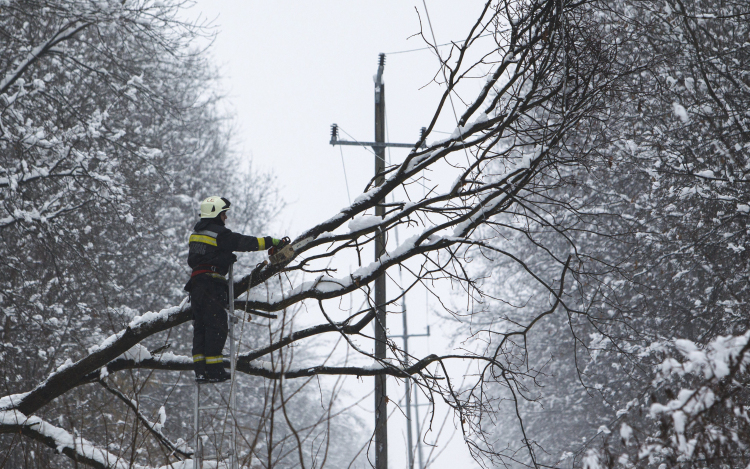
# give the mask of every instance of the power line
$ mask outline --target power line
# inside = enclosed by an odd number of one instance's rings
[[[342,146],[339,146],[341,157],[342,164],[344,175],[347,194],[349,205],[351,205],[351,200],[348,182],[347,174],[344,161],[343,151]]]
[[[353,142],[360,143],[362,142],[360,142],[345,131],[341,126],[337,126],[340,130],[350,138]],[[366,145],[361,145],[361,146],[374,155],[379,158],[377,154],[371,149]]]
[[[437,43],[433,27],[431,21],[430,17],[425,0],[422,1],[428,21],[428,23],[433,40],[434,43]],[[456,111],[454,102],[452,96],[454,90],[449,90],[448,96],[457,126],[458,126],[459,120]],[[463,149],[469,166],[471,165],[470,159],[465,144]],[[436,52],[436,54],[442,66],[443,62],[441,55]],[[462,132],[458,133],[463,144],[464,142],[463,133]]]
[[[393,52],[387,52],[386,55],[391,55],[407,53],[426,50],[431,50],[437,47],[442,47],[452,45],[464,44],[464,41],[459,42],[461,43],[451,42],[434,46],[428,46],[420,48],[413,49]],[[478,36],[474,39],[482,38],[483,37],[493,36],[497,33],[487,33],[483,35]]]
[[[433,42],[437,43],[435,36],[428,10],[426,4],[425,0],[422,0],[422,1],[428,21],[428,23],[433,40]]]

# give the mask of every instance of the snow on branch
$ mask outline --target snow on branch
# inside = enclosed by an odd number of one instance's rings
[[[145,468],[139,465],[131,466],[129,462],[93,444],[84,438],[73,435],[61,428],[55,426],[35,416],[28,416],[15,409],[10,410],[0,410],[0,433],[21,433],[75,460],[97,469],[127,469],[133,467],[137,469]]]
[[[54,47],[58,44],[72,38],[79,32],[89,26],[92,23],[76,21],[63,27],[58,31],[44,43],[36,47],[19,63],[15,69],[7,73],[0,82],[0,94],[5,93],[23,74],[29,67],[41,58],[51,52]]]
[[[28,393],[24,394],[20,401],[12,404],[14,408],[25,414],[33,413],[54,399],[80,384],[86,375],[104,366],[120,355],[125,353],[147,337],[185,322],[192,317],[187,299],[179,306],[166,308],[158,312],[149,312],[135,318],[130,323],[127,328],[107,338],[100,344],[91,348],[86,356],[74,363],[70,359],[51,374],[41,383]]]
[[[675,339],[651,344],[652,351],[661,353],[671,351],[671,355],[653,366],[652,398],[641,405],[636,398],[616,413],[620,422],[621,447],[615,447],[620,455],[607,451],[609,457],[618,462],[619,467],[637,467],[671,461],[685,462],[696,461],[727,460],[727,455],[744,452],[750,425],[750,416],[745,405],[744,391],[748,385],[747,369],[750,362],[750,332],[735,336],[718,336],[702,346],[688,339]],[[604,451],[600,448],[588,450],[590,457],[602,460]],[[644,422],[640,413],[648,415],[649,419]],[[661,395],[667,398],[659,403]]]
[[[375,316],[374,310],[369,310],[356,324],[349,324],[349,320],[339,323],[318,325],[292,333],[268,346],[238,355],[237,370],[245,374],[273,379],[307,377],[317,375],[350,375],[361,376],[390,375],[398,377],[406,377],[421,371],[432,362],[450,357],[441,357],[431,355],[408,367],[400,367],[381,362],[369,367],[359,367],[355,366],[341,367],[319,366],[288,370],[282,372],[277,370],[267,362],[255,362],[260,358],[300,340],[329,332],[338,332],[346,334],[358,334]],[[125,354],[109,363],[99,371],[94,371],[83,378],[79,384],[90,382],[102,382],[99,377],[127,369],[152,369],[176,371],[189,371],[193,369],[192,358],[165,352],[157,357],[138,358],[130,354]],[[117,395],[127,404],[132,407],[132,403],[123,396]],[[225,365],[229,367],[229,362],[225,359]],[[114,393],[107,385],[101,384]]]
[[[237,371],[252,376],[258,376],[270,379],[287,379],[324,375],[378,376],[387,375],[404,378],[420,372],[431,363],[448,358],[463,358],[474,359],[479,358],[472,356],[438,356],[433,354],[426,357],[414,364],[407,367],[403,367],[382,363],[376,363],[371,366],[315,366],[281,371],[277,369],[269,362],[248,360],[245,353],[237,362]],[[174,355],[165,359],[151,359],[135,362],[124,360],[118,361],[112,364],[113,371],[119,371],[125,369],[155,369],[169,371],[193,371],[192,362],[188,362],[190,357]],[[224,363],[225,367],[229,367],[229,360],[225,358]]]
[[[36,416],[27,416],[17,410],[0,410],[0,433],[20,433],[47,446],[56,452],[63,454],[76,461],[97,469],[189,469],[193,467],[192,459],[187,459],[159,467],[139,465],[131,462],[102,448],[79,436],[75,436],[69,432],[50,423]]]

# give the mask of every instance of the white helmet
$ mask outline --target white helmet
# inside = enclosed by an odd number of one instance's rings
[[[200,218],[215,218],[221,213],[229,210],[231,204],[229,200],[225,198],[217,196],[211,196],[202,201],[200,205]]]

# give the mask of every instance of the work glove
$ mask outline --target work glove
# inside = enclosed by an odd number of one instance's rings
[[[279,252],[282,248],[290,243],[290,239],[288,237],[284,237],[281,239],[272,238],[272,242],[273,246],[268,250],[268,255],[271,256]]]

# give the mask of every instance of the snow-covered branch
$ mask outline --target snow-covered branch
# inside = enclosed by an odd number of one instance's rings
[[[32,414],[51,401],[81,383],[86,375],[102,367],[135,346],[144,339],[154,334],[185,322],[191,317],[189,304],[186,300],[181,306],[167,308],[158,312],[149,312],[132,320],[127,328],[111,336],[99,345],[92,348],[86,356],[74,363],[70,359],[62,365],[37,386],[12,404],[13,408],[25,414]]]
[[[19,433],[43,444],[57,452],[65,455],[71,459],[96,469],[163,469],[192,468],[193,461],[189,459],[159,467],[134,464],[122,457],[112,453],[81,437],[73,434],[36,416],[27,416],[16,410],[0,410],[0,433]]]
[[[308,377],[319,375],[377,376],[386,375],[402,378],[408,377],[422,372],[429,365],[437,361],[449,359],[475,359],[484,360],[484,358],[470,355],[462,356],[440,356],[432,354],[407,367],[391,365],[386,362],[382,363],[376,363],[371,366],[316,366],[283,370],[277,368],[272,363],[261,360],[250,361],[243,357],[237,364],[237,371],[252,376],[258,376],[270,379],[290,379]],[[125,359],[116,361],[109,369],[113,372],[129,369],[150,369],[170,371],[192,371],[192,362],[189,356],[170,356],[159,359],[149,359],[139,360]],[[224,366],[229,367],[229,361],[225,358]]]
[[[36,416],[28,416],[13,408],[9,410],[0,410],[0,433],[20,433],[44,444],[59,453],[64,454],[74,460],[88,465],[97,469],[129,469],[133,466],[137,469],[147,469],[139,465],[131,466],[128,461],[101,448],[79,436],[74,435],[63,429],[55,426]]]
[[[91,23],[80,21],[76,21],[62,27],[45,42],[35,47],[22,59],[19,62],[15,69],[6,73],[0,82],[0,94],[6,93],[11,86],[25,73],[30,66],[43,57],[52,52],[55,46],[74,37],[82,30],[91,25]]]

